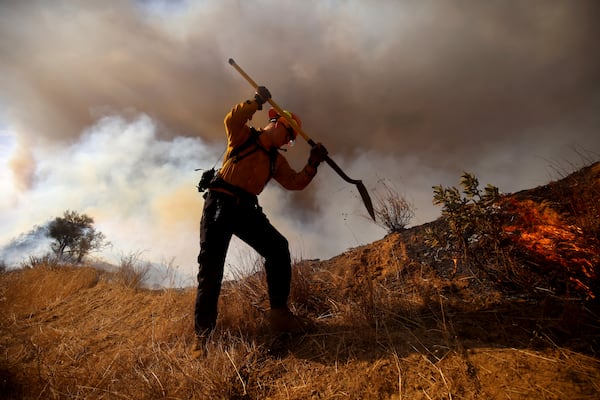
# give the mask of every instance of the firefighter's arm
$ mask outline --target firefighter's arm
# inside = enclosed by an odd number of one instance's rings
[[[271,98],[271,95],[267,88],[259,85],[253,99],[238,104],[226,115],[224,122],[227,132],[237,132],[241,130],[252,117],[257,110],[261,110],[263,104]]]
[[[292,169],[286,159],[282,156],[278,156],[276,167],[273,178],[285,188],[289,190],[302,190],[308,185],[317,173],[317,167],[307,164],[299,173]]]

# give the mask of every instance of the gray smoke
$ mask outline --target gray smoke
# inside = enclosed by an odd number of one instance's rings
[[[327,145],[333,159],[353,178],[361,178],[373,193],[381,179],[392,180],[417,207],[415,225],[435,218],[440,212],[431,205],[431,185],[456,185],[463,170],[475,173],[483,184],[493,183],[506,193],[542,184],[552,178],[548,164],[578,161],[580,155],[597,158],[600,153],[600,84],[599,3],[595,1],[373,1],[254,1],[100,1],[4,1],[0,6],[0,119],[14,144],[1,155],[13,174],[3,181],[1,240],[5,241],[70,208],[90,214],[110,240],[124,251],[148,251],[147,257],[174,257],[193,273],[202,200],[193,188],[199,175],[193,169],[213,166],[224,148],[223,117],[234,104],[251,96],[253,90],[226,62],[232,56],[258,83],[267,85],[279,104],[298,113],[308,134]],[[350,247],[378,239],[386,232],[369,223],[356,191],[323,165],[315,181],[302,193],[288,193],[271,184],[260,200],[271,219],[290,240],[297,257],[330,257]],[[308,145],[299,142],[287,155],[295,168],[301,168],[308,154]],[[251,122],[261,127],[267,118],[263,110]]]
[[[48,223],[40,226],[34,226],[30,231],[23,233],[12,239],[0,249],[0,262],[6,266],[18,266],[25,258],[34,257],[42,257],[50,253],[50,240],[48,237]]]

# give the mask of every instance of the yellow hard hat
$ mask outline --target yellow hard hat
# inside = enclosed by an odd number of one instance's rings
[[[270,122],[280,122],[288,128],[292,128],[291,124],[288,121],[285,117],[280,115],[275,109],[271,108],[268,112]],[[290,112],[286,110],[282,110],[286,117],[293,120],[297,123],[298,127],[302,127],[302,123],[299,117],[294,113]]]

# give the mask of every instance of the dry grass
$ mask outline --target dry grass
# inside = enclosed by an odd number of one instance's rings
[[[142,287],[149,273],[151,267],[150,263],[142,261],[140,251],[121,257],[121,262],[114,275],[116,279],[123,285],[130,288],[137,289]]]
[[[467,280],[452,282],[433,277],[433,273],[398,260],[388,260],[397,265],[373,278],[370,288],[356,276],[332,274],[321,262],[305,262],[295,266],[295,309],[317,321],[315,331],[298,338],[277,338],[270,335],[264,321],[264,280],[258,273],[237,284],[228,284],[224,289],[219,325],[206,359],[192,358],[194,335],[192,329],[194,290],[134,290],[108,274],[88,268],[37,268],[5,273],[0,278],[2,325],[0,333],[2,388],[5,398],[207,399],[404,398],[507,398],[596,398],[600,393],[600,365],[596,356],[598,327],[590,310],[582,310],[579,329],[573,337],[560,332],[573,327],[562,324],[560,304],[550,305],[496,301],[477,300],[477,304],[462,304],[474,294]],[[353,260],[366,258],[364,247],[339,256],[338,266],[351,267]],[[395,235],[378,244],[382,249],[401,238]]]
[[[544,292],[509,292],[471,267],[452,275],[453,266],[434,261],[423,242],[423,226],[390,235],[374,244],[358,247],[327,261],[305,260],[294,265],[292,308],[315,322],[315,330],[300,337],[274,337],[268,330],[264,314],[268,306],[264,274],[257,265],[254,273],[223,285],[218,325],[206,358],[194,359],[193,319],[195,289],[150,291],[131,284],[116,275],[90,268],[43,265],[0,273],[0,398],[99,399],[556,399],[600,399],[600,306],[595,302],[561,298]],[[564,229],[565,215],[552,221]],[[539,210],[543,216],[555,218],[554,212]]]

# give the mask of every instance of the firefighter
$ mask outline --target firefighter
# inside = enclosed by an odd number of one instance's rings
[[[257,197],[272,178],[287,190],[303,190],[317,174],[317,166],[327,157],[327,149],[320,143],[311,149],[307,164],[299,173],[292,169],[279,150],[296,139],[296,133],[286,118],[271,108],[268,113],[269,121],[262,129],[256,129],[247,125],[257,110],[261,110],[263,105],[272,96],[267,88],[260,86],[252,99],[236,105],[226,116],[224,121],[227,138],[227,145],[222,166],[210,184],[206,193],[200,229],[200,243],[198,283],[195,307],[195,330],[201,344],[214,330],[217,318],[217,306],[223,275],[226,253],[233,234],[257,251],[264,259],[270,306],[269,319],[272,330],[276,332],[297,332],[305,329],[305,323],[288,309],[291,278],[291,259],[287,240],[269,221],[259,205]],[[283,111],[300,126],[302,122],[296,114]]]

